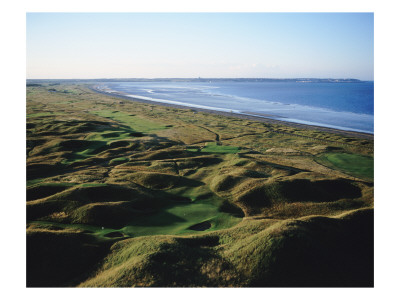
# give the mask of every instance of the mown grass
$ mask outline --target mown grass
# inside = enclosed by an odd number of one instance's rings
[[[118,158],[111,159],[109,163],[111,165],[115,165],[124,163],[129,161],[129,158],[127,157],[116,157]]]
[[[172,234],[182,234],[189,233],[193,234],[194,231],[189,228],[192,226],[204,222],[209,222],[212,226],[204,231],[209,231],[218,230],[231,227],[241,221],[241,217],[235,216],[230,213],[222,212],[220,209],[221,201],[213,199],[203,199],[185,203],[175,203],[166,207],[161,211],[153,215],[148,215],[137,218],[122,229],[123,232],[133,236]]]
[[[96,132],[89,134],[86,138],[87,140],[102,141],[107,142],[107,143],[112,141],[124,139],[131,139],[137,136],[139,134],[136,132],[125,130],[119,130],[117,129],[113,131],[107,130],[106,130],[102,132]]]
[[[149,120],[139,116],[133,116],[129,114],[120,111],[100,110],[102,111],[97,111],[91,112],[97,115],[102,117],[111,119],[121,123],[124,125],[129,126],[132,130],[140,132],[150,133],[156,131],[162,130],[167,128],[165,125],[153,120]]]
[[[189,146],[187,147],[187,151],[192,152],[212,153],[220,153],[227,154],[232,153],[232,154],[240,152],[240,147],[221,145],[217,143],[208,142],[204,147],[193,146]]]
[[[374,162],[373,158],[361,155],[349,153],[324,153],[317,157],[317,161],[330,167],[336,168],[355,177],[372,180],[374,176]]]

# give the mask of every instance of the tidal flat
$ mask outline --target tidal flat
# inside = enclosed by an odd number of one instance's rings
[[[32,287],[286,287],[373,287],[373,209],[374,181],[373,171],[374,137],[306,126],[292,126],[288,123],[239,117],[232,114],[214,114],[189,108],[170,107],[124,99],[116,96],[96,93],[88,83],[64,84],[43,83],[27,86],[26,152],[27,176],[27,286]]]

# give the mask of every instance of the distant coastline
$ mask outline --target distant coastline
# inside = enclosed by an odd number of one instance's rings
[[[61,82],[59,83],[68,82],[70,83],[75,82],[81,82],[89,83],[102,81],[100,82],[207,82],[211,81],[216,82],[222,81],[243,82],[302,82],[325,83],[339,83],[372,82],[372,80],[362,80],[351,78],[205,78],[199,77],[197,78],[104,78],[82,79],[27,79],[27,83],[56,82]]]

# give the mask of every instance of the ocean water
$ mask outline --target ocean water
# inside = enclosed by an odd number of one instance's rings
[[[147,82],[109,82],[100,84],[102,89],[109,92],[121,92],[131,97],[147,100],[202,108],[260,116],[286,121],[361,132],[374,133],[374,83],[369,81],[365,82],[306,82],[284,81],[271,82],[241,81],[217,81],[204,82],[159,82],[155,81]]]

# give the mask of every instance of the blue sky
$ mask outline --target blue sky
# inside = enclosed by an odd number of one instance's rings
[[[374,18],[372,13],[158,13],[27,13],[27,78],[82,78],[183,77],[255,77],[278,78],[308,77],[329,78],[356,78],[364,80],[374,80]]]

